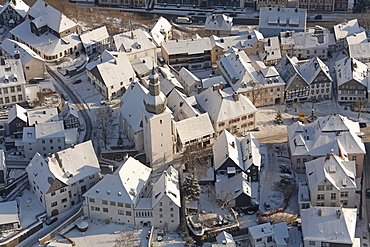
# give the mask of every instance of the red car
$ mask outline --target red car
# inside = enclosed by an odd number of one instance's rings
[[[74,80],[73,84],[77,84],[82,82],[82,80],[80,79],[75,81]]]

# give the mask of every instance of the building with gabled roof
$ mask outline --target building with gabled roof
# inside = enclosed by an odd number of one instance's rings
[[[106,26],[103,26],[92,30],[90,30],[81,34],[80,37],[82,44],[87,55],[91,55],[96,53],[100,53],[107,49],[109,49],[110,42],[109,41],[109,35]]]
[[[83,195],[85,198],[86,213],[88,217],[93,219],[108,220],[115,222],[135,225],[135,216],[134,209],[141,197],[148,196],[150,183],[150,176],[152,169],[142,164],[137,160],[131,157],[130,157],[112,174],[108,174]]]
[[[169,107],[172,112],[175,121],[180,121],[188,118],[195,117],[201,114],[199,110],[196,107],[196,101],[195,96],[191,96],[189,97],[175,89],[169,94],[168,99],[167,106]]]
[[[263,7],[260,8],[259,21],[259,30],[263,35],[265,37],[278,36],[281,32],[290,30],[297,32],[304,32],[306,28],[307,11],[306,9],[290,8],[281,8]]]
[[[255,116],[257,109],[248,98],[234,91],[230,88],[220,89],[219,86],[214,86],[207,89],[195,96],[198,104],[199,109],[203,112],[208,112],[214,128],[217,135],[220,135],[225,128],[232,133],[241,133],[255,128]]]
[[[335,70],[337,86],[338,94],[338,103],[348,103],[353,104],[357,101],[367,101],[368,90],[368,82],[369,84],[368,75],[368,69],[367,65],[353,58],[345,57],[335,63]]]
[[[113,40],[116,51],[125,53],[130,61],[133,61],[140,58],[149,57],[153,60],[157,61],[156,45],[152,43],[150,35],[146,32],[140,29],[136,29],[134,30],[114,35]]]
[[[76,145],[64,150],[51,154],[50,156],[44,157],[38,153],[35,154],[26,169],[29,179],[30,187],[45,209],[48,216],[57,215],[67,210],[72,206],[83,200],[82,195],[92,187],[99,179],[100,167],[91,141],[87,141]]]
[[[259,173],[261,165],[261,155],[259,149],[260,148],[258,140],[249,132],[246,137],[241,140],[238,139],[227,131],[225,129],[217,139],[213,146],[213,161],[215,172],[219,174],[230,174],[237,173],[243,171],[250,177],[252,182],[259,181]]]
[[[158,47],[160,47],[162,43],[167,41],[171,39],[172,37],[172,24],[165,18],[161,16],[153,25],[149,33],[151,36],[155,45]]]
[[[358,246],[355,236],[357,213],[357,208],[325,207],[313,207],[301,211],[302,231],[304,246],[321,246],[325,245],[330,246]]]
[[[179,153],[185,151],[187,147],[197,145],[197,147],[206,147],[213,144],[214,136],[214,130],[211,122],[209,118],[208,113],[204,113],[198,115],[181,120],[174,123],[176,134],[176,149]]]
[[[179,74],[175,74],[175,75],[180,83],[184,88],[186,94],[190,96],[194,95],[197,91],[198,93],[198,88],[203,86],[202,85],[201,80],[190,71],[184,67],[182,67],[178,73]]]
[[[63,120],[65,130],[66,129],[71,129],[80,127],[78,112],[76,106],[68,102],[64,102],[62,109],[60,113],[61,120]]]
[[[282,56],[280,48],[280,44],[279,37],[268,37],[270,38],[265,38],[261,41],[264,43],[264,49],[258,54],[260,59],[262,60],[265,65],[274,65],[280,60]]]
[[[204,25],[204,30],[209,31],[213,34],[219,36],[229,36],[230,34],[233,23],[233,18],[227,16],[223,14],[213,14],[208,16],[207,15]]]
[[[256,247],[262,246],[279,247],[288,246],[289,240],[289,234],[286,222],[282,222],[275,224],[271,225],[271,223],[266,223],[254,226],[248,228],[249,232],[249,239],[251,246]]]
[[[229,207],[238,208],[246,208],[255,203],[253,199],[251,198],[252,194],[252,189],[249,181],[248,180],[248,176],[243,172],[238,173],[230,173],[227,175],[217,175],[215,185],[216,198],[222,202]]]
[[[324,206],[337,207],[341,206],[351,208],[357,207],[357,204],[355,207],[355,195],[357,187],[355,180],[356,167],[355,166],[355,161],[350,161],[343,159],[346,157],[340,157],[333,154],[329,154],[325,157],[321,157],[305,163],[308,187],[310,192],[311,204],[314,206]]]
[[[336,45],[335,50],[337,51],[341,50],[345,48],[346,37],[365,31],[364,29],[360,27],[357,19],[351,19],[353,20],[346,21],[342,23],[335,25],[334,25],[333,29],[336,42]]]
[[[6,54],[15,58],[19,56],[23,67],[24,76],[26,81],[33,79],[44,79],[46,74],[45,60],[39,56],[39,55],[26,45],[11,39],[5,39],[0,45],[0,49]]]
[[[39,123],[42,123],[54,121],[58,121],[59,119],[58,111],[57,108],[43,108],[45,109],[41,109],[31,110],[27,112],[28,122],[28,126],[34,126]]]
[[[86,73],[87,79],[106,99],[111,100],[120,97],[124,94],[127,88],[135,77],[135,73],[131,65],[127,55],[125,53],[121,53],[117,55],[105,50],[99,59],[90,63],[86,67]]]
[[[298,121],[287,127],[288,137],[288,145],[293,169],[297,172],[301,173],[305,173],[305,163],[314,159],[325,156],[329,153],[332,153],[342,157],[347,160],[351,161],[355,161],[356,166],[356,170],[355,174],[356,178],[361,177],[364,159],[366,151],[363,140],[359,136],[361,133],[358,121],[354,122],[343,116],[336,114],[334,114],[319,118],[315,121],[309,124],[304,125]]]
[[[349,57],[357,60],[363,63],[367,63],[370,62],[370,43],[366,42],[367,43],[353,44],[349,45],[348,50],[349,54],[348,52]]]
[[[0,12],[0,24],[6,26],[10,28],[13,28],[23,22],[29,10],[29,6],[22,0],[9,0],[1,7]]]
[[[331,98],[331,89],[332,79],[329,72],[329,69],[317,56],[301,64],[300,65],[295,57],[291,58],[285,54],[282,59],[278,63],[276,67],[286,84],[285,87],[285,102],[291,102],[297,100],[301,102],[309,100],[327,100]]]
[[[21,134],[23,130],[23,127],[26,127],[28,123],[27,110],[17,104],[14,104],[10,109],[8,113],[8,122],[10,134],[13,135],[17,136],[17,134]]]
[[[223,55],[219,61],[217,61],[218,67],[226,80],[233,90],[233,91],[241,94],[245,96],[256,106],[263,106],[275,104],[278,104],[284,100],[284,82],[274,67],[266,67],[257,72],[253,66],[250,59],[243,51],[239,51],[234,48],[230,48],[228,52]]]

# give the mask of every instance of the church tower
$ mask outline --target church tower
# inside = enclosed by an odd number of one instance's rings
[[[149,77],[149,83],[148,87],[149,91],[144,100],[145,107],[143,121],[144,149],[147,159],[152,167],[154,168],[172,161],[173,152],[172,123],[172,113],[166,105],[167,103],[167,98],[160,90],[160,83],[159,76],[154,67]]]

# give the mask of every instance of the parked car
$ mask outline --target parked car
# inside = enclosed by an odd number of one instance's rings
[[[317,15],[313,18],[317,20],[322,20],[322,15]]]
[[[74,80],[73,84],[77,84],[82,82],[82,80],[80,79],[75,81]]]
[[[55,216],[53,217],[48,218],[45,222],[46,225],[50,225],[57,221],[59,219]]]

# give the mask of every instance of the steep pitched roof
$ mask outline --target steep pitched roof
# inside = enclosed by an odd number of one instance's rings
[[[204,28],[206,30],[225,31],[231,31],[231,28],[233,24],[233,18],[231,17],[229,17],[223,14],[213,14],[208,16],[207,16],[205,21]]]
[[[36,60],[44,61],[41,57],[30,48],[27,46],[19,42],[10,39],[6,39],[0,44],[0,48],[4,50],[7,53],[12,56],[14,55],[15,51],[19,51],[22,64],[24,65],[26,64],[33,59],[38,59]]]
[[[259,170],[261,165],[261,161],[260,146],[258,140],[254,137],[252,133],[248,133],[247,136],[240,141],[241,148],[242,154],[242,158],[244,165],[244,170],[248,170],[251,165],[257,166]]]
[[[240,141],[234,136],[226,130],[223,130],[221,134],[217,139],[212,148],[213,149],[214,159],[214,167],[216,171],[223,165],[226,160],[230,158],[236,165],[240,167],[240,169],[244,171],[245,169],[243,162],[242,152],[240,144]]]
[[[167,196],[173,203],[179,207],[181,207],[180,191],[179,182],[178,178],[179,179],[177,170],[172,166],[168,166],[170,167],[165,171],[163,173],[158,180],[153,186],[152,199],[152,207],[153,207],[165,196]]]
[[[27,110],[17,104],[16,104],[9,110],[8,115],[8,123],[12,122],[16,117],[20,118],[23,121],[27,123],[28,118],[27,117]]]
[[[346,188],[356,188],[355,177],[355,161],[346,161],[340,158],[339,156],[331,154],[305,163],[306,169],[307,178],[309,187],[311,191],[315,189],[325,178],[334,186],[339,190]]]
[[[109,38],[109,35],[106,26],[102,26],[93,30],[88,31],[80,35],[80,38],[84,47],[86,48],[96,43],[105,39]]]
[[[2,7],[0,11],[0,15],[4,11],[9,7],[10,7],[15,11],[22,17],[24,18],[26,15],[29,9],[29,7],[26,3],[21,0],[12,0],[10,1],[8,0]]]
[[[166,33],[170,31],[172,27],[172,24],[165,18],[161,16],[154,24],[150,32],[151,37],[152,36],[154,43],[158,46],[163,42],[165,41]]]
[[[368,86],[368,69],[367,65],[353,58],[352,58],[345,57],[335,63],[336,69],[335,69],[337,81],[338,86],[340,86],[351,80],[354,80],[361,84],[367,88]]]
[[[338,41],[356,33],[363,31],[363,29],[359,27],[358,21],[357,19],[353,19],[353,20],[348,21],[335,25],[334,26],[334,32],[336,40]]]
[[[229,200],[235,199],[241,195],[242,194],[244,194],[250,197],[251,197],[252,191],[250,184],[248,180],[248,176],[243,172],[241,172],[229,178],[227,175],[220,175],[216,177],[215,190],[216,188],[216,195],[221,196],[221,197],[226,195],[225,194],[229,195],[230,194]]]
[[[95,198],[112,201],[125,203],[134,204],[139,200],[139,195],[145,184],[150,177],[152,169],[147,167],[137,160],[131,157],[130,157],[112,174],[108,174],[88,191],[82,196],[90,198]]]
[[[198,116],[194,116],[174,123],[177,133],[179,136],[180,140],[184,143],[188,141],[197,139],[209,135],[209,136],[213,136],[214,132],[214,130],[211,122],[209,118],[208,113],[203,113],[205,114],[201,114]]]

